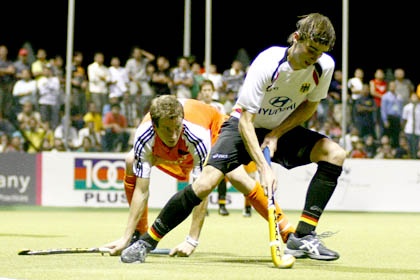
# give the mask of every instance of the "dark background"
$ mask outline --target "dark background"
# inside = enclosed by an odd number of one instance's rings
[[[74,50],[83,51],[85,66],[92,61],[95,50],[104,52],[107,66],[111,56],[119,56],[124,64],[128,58],[132,47],[137,45],[156,55],[161,54],[166,55],[174,66],[177,57],[183,55],[184,7],[184,0],[159,1],[155,0],[143,1],[120,0],[116,1],[75,0]],[[264,1],[213,0],[212,35],[212,62],[216,64],[220,73],[228,68],[240,48],[244,48],[251,59],[260,51],[271,45],[285,45],[288,35],[294,31],[298,16],[313,12],[319,12],[328,16],[336,27],[337,39],[335,48],[330,52],[336,60],[337,67],[342,68],[342,0]],[[420,83],[419,50],[417,43],[419,23],[414,19],[419,17],[419,13],[414,7],[414,2],[406,0],[392,1],[387,4],[383,1],[371,1],[349,0],[349,46],[348,69],[350,78],[356,66],[365,69],[365,83],[371,79],[376,68],[391,69],[402,66],[406,71],[406,75],[416,85]],[[15,59],[19,48],[26,42],[31,43],[34,50],[45,48],[49,57],[59,54],[66,56],[68,2],[64,0],[50,1],[24,1],[8,1],[2,4],[0,20],[0,43],[8,46],[10,59]],[[195,56],[199,62],[203,62],[205,57],[205,0],[192,0],[191,39],[191,54]]]

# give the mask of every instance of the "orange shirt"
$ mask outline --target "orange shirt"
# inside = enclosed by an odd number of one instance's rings
[[[180,180],[184,181],[189,180],[190,173],[193,171],[193,176],[198,176],[202,169],[207,156],[216,140],[221,126],[228,116],[220,113],[214,107],[194,99],[179,99],[184,108],[183,130],[180,139],[175,147],[170,148],[165,145],[154,131],[149,115],[148,113],[139,126],[136,131],[134,144],[135,162],[133,168],[137,177],[144,178],[150,178],[151,168],[155,166],[166,173]]]

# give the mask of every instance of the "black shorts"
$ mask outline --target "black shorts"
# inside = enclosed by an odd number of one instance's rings
[[[252,161],[245,147],[238,129],[239,118],[230,117],[222,126],[218,139],[212,148],[206,163],[220,170],[225,174],[236,168],[242,164],[246,165]],[[298,126],[283,135],[278,141],[277,145],[277,149],[271,161],[277,163],[288,169],[304,165],[311,163],[310,156],[313,147],[318,141],[326,136],[312,130],[307,129],[301,126]],[[260,128],[255,129],[260,145],[266,134],[272,130]]]

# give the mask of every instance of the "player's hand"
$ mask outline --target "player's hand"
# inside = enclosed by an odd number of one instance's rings
[[[127,246],[128,245],[126,241],[121,238],[119,239],[114,241],[106,244],[101,247],[103,247],[111,249],[110,251],[110,255],[113,256],[117,256],[121,255],[121,253]]]
[[[170,251],[169,256],[174,257],[176,256],[181,257],[189,257],[194,251],[196,247],[193,246],[186,241],[184,241],[178,245]]]
[[[270,198],[270,195],[276,191],[277,185],[277,180],[272,169],[270,168],[266,168],[268,169],[262,170],[260,171],[261,185],[264,189],[264,194]]]

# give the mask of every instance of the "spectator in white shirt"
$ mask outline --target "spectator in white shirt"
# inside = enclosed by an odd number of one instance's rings
[[[17,112],[21,112],[22,110],[22,106],[28,101],[35,105],[36,100],[37,86],[37,82],[33,79],[31,73],[29,69],[23,69],[21,73],[22,78],[17,81],[14,85],[13,90],[13,95],[17,100]]]

